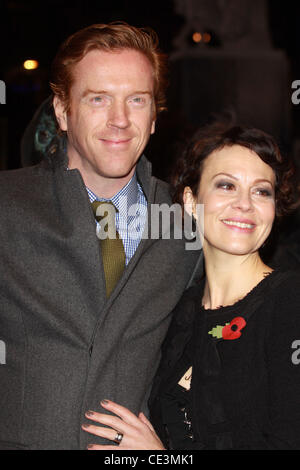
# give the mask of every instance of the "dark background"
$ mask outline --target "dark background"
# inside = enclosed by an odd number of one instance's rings
[[[51,62],[61,42],[72,33],[90,24],[122,20],[139,27],[150,26],[159,34],[161,49],[170,55],[174,54],[174,41],[184,26],[184,17],[177,14],[173,0],[131,1],[115,0],[111,2],[106,1],[76,0],[69,1],[51,0],[0,0],[0,42],[1,46],[0,79],[6,82],[6,104],[0,105],[0,170],[19,168],[22,164],[20,153],[20,144],[23,133],[38,107],[51,94],[48,83]],[[276,124],[274,134],[283,152],[292,155],[299,167],[300,131],[300,105],[292,105],[292,81],[300,79],[300,3],[289,0],[268,0],[268,24],[274,51],[282,51],[284,56],[278,71],[284,70],[285,74],[270,72],[265,64],[259,65],[243,71],[243,66],[227,67],[227,79],[223,82],[223,77],[215,73],[214,64],[207,61],[199,65],[195,62],[183,62],[175,67],[171,62],[170,85],[168,96],[168,111],[160,115],[156,128],[156,133],[151,138],[146,150],[146,155],[152,162],[155,175],[167,180],[174,161],[183,144],[197,127],[210,119],[210,109],[214,112],[220,99],[223,104],[231,104],[231,99],[239,92],[252,114],[254,122],[246,122],[270,133],[270,123],[275,117]],[[299,211],[284,221],[275,233],[274,240],[266,252],[266,257],[278,261],[280,265],[292,266],[294,261],[300,262],[300,220]],[[28,58],[39,60],[40,67],[34,71],[25,71],[21,65]],[[250,87],[256,82],[258,93],[244,91],[239,76],[244,76]],[[212,31],[211,48],[215,48],[222,52],[222,44]],[[269,117],[261,122],[263,112],[269,109]],[[241,51],[241,64],[245,59]]]
[[[165,0],[146,2],[124,1],[116,0],[110,3],[106,1],[76,0],[69,1],[51,0],[29,0],[25,1],[11,0],[0,0],[0,37],[1,43],[0,79],[5,80],[7,88],[6,105],[0,105],[0,169],[11,169],[20,167],[20,142],[23,132],[38,106],[51,93],[48,85],[50,65],[60,43],[69,35],[81,28],[93,23],[108,22],[118,20],[124,20],[136,26],[150,26],[156,30],[159,36],[161,48],[170,55],[174,51],[173,40],[184,24],[184,18],[175,13],[174,1]],[[287,83],[289,98],[293,92],[289,89],[293,80],[300,79],[300,35],[298,22],[300,17],[300,4],[291,0],[269,0],[269,25],[274,48],[283,50],[287,56],[290,76]],[[169,107],[171,111],[164,113],[159,119],[156,135],[152,137],[147,149],[147,155],[153,162],[155,175],[167,179],[179,145],[195,128],[196,124],[187,118],[177,117],[172,111],[176,105],[176,94],[173,90],[169,97]],[[284,150],[297,156],[298,140],[300,136],[300,106],[290,104],[291,118],[287,132],[287,122],[283,122],[284,129],[275,135]],[[26,58],[36,58],[41,65],[38,70],[28,72],[21,68]],[[223,46],[216,43],[217,48]],[[170,78],[172,84],[172,72]]]

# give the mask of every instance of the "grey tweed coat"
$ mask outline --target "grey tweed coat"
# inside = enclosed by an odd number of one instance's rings
[[[0,449],[85,449],[92,437],[81,430],[85,411],[90,410],[101,411],[100,399],[109,398],[128,407],[134,412],[144,410],[152,380],[160,357],[160,348],[171,319],[171,313],[201,263],[200,251],[185,251],[185,240],[142,240],[111,297],[106,300],[104,276],[94,218],[82,177],[77,169],[66,171],[66,157],[59,144],[51,146],[46,158],[37,166],[0,173],[0,339],[6,348],[5,364],[0,364]],[[151,166],[143,155],[138,164],[137,175],[151,209],[151,204],[171,204],[168,186],[151,175]],[[100,439],[93,436],[92,441],[100,443]]]

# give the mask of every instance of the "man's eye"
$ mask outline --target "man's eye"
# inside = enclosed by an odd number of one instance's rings
[[[143,97],[135,96],[137,97],[132,97],[130,100],[133,104],[142,105],[146,103],[146,99]]]
[[[96,107],[100,106],[104,106],[107,102],[107,97],[103,96],[91,96],[93,97],[89,98],[88,103],[92,106],[96,106]]]

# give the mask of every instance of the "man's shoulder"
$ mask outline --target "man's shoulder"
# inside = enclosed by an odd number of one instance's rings
[[[4,170],[0,172],[0,186],[2,190],[5,186],[9,187],[13,184],[21,181],[29,176],[29,174],[32,174],[32,167],[29,167],[25,168],[9,170]]]
[[[10,170],[6,170],[0,171],[0,190],[2,193],[10,189],[12,190],[17,186],[19,188],[24,185],[28,186],[29,179],[30,180],[41,174],[41,168],[39,164],[35,166]]]
[[[148,202],[161,204],[165,203],[169,205],[173,202],[172,201],[170,189],[170,185],[166,182],[162,180],[152,173],[152,167],[151,162],[147,159],[145,155],[142,155],[138,163],[136,171],[138,180],[148,200]],[[155,189],[154,195],[153,193],[153,189]]]
[[[11,170],[0,171],[0,188],[1,210],[5,207],[9,208],[12,201],[14,202],[14,205],[24,205],[30,201],[35,200],[38,194],[45,193],[47,187],[51,190],[51,177],[49,181],[49,173],[39,164],[35,166]]]
[[[156,179],[158,186],[162,188],[162,190],[169,191],[170,191],[170,185],[169,183],[154,176],[155,180]]]
[[[170,195],[171,188],[170,184],[165,181],[162,180],[158,178],[154,177],[156,179],[157,185],[160,191],[163,193]]]
[[[170,184],[154,176],[153,178],[156,184],[155,200],[154,201],[155,203],[172,205],[172,199],[171,188]]]

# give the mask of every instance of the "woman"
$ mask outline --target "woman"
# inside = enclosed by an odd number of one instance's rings
[[[300,272],[274,270],[262,260],[259,251],[270,235],[275,218],[286,214],[293,201],[292,170],[283,159],[275,142],[271,137],[259,130],[237,127],[226,130],[212,126],[198,133],[178,165],[175,180],[175,201],[184,204],[186,209],[199,221],[199,205],[204,204],[204,228],[199,224],[202,234],[206,276],[197,286],[187,290],[174,312],[173,320],[163,347],[162,360],[155,378],[149,403],[151,424],[142,413],[137,417],[121,406],[106,400],[101,403],[104,408],[118,416],[92,412],[86,416],[96,423],[83,428],[87,431],[118,443],[120,449],[300,449],[300,317]],[[116,449],[115,445],[109,446],[91,445],[91,449]],[[108,426],[99,428],[98,423]]]

